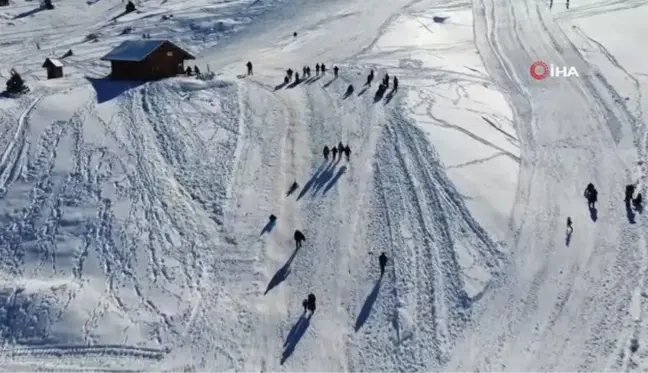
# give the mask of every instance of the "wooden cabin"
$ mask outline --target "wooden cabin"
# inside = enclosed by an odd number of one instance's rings
[[[47,79],[52,79],[61,78],[63,75],[63,66],[62,62],[57,59],[47,58],[44,63],[42,67],[47,69]]]
[[[125,41],[100,59],[111,62],[111,78],[122,80],[138,80],[142,81],[168,78],[184,73],[184,61],[196,58],[186,51],[167,40],[159,40],[146,39],[142,40],[135,40]]]

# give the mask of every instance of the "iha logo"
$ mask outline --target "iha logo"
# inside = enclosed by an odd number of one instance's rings
[[[536,80],[543,80],[550,76],[553,77],[569,77],[573,76],[580,77],[575,67],[560,66],[550,65],[543,61],[537,61],[530,65],[530,75]]]

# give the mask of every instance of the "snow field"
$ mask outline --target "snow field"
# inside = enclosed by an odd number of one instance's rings
[[[28,369],[132,371],[143,370],[345,371],[487,370],[640,369],[643,351],[641,347],[646,265],[641,215],[634,226],[614,197],[628,180],[643,180],[643,98],[641,81],[615,51],[587,33],[584,21],[570,30],[571,20],[623,7],[640,10],[640,2],[573,3],[571,12],[554,11],[571,40],[586,41],[585,61],[541,4],[523,2],[507,7],[480,1],[302,1],[296,4],[278,1],[142,1],[137,12],[112,20],[124,7],[119,1],[105,1],[56,3],[57,9],[14,19],[12,15],[34,8],[20,2],[2,10],[2,77],[13,67],[19,70],[33,91],[17,100],[0,100],[1,266],[3,369]],[[111,48],[142,33],[176,42],[199,55],[195,64],[220,74],[207,83],[186,77],[145,84],[106,83],[92,78],[105,76],[107,64],[97,60]],[[536,58],[576,65],[585,75],[581,80],[534,82],[528,76],[528,65]],[[325,62],[330,73],[290,87],[278,87],[286,68]],[[385,72],[400,79],[399,92],[374,103],[374,87],[361,87],[370,68],[381,79]],[[40,66],[46,55],[60,55],[70,48],[65,79],[46,81]],[[596,223],[582,205],[582,188],[593,179],[601,196]],[[323,160],[321,148],[342,142],[352,147],[351,160]],[[302,316],[301,300],[311,291],[318,296],[318,309],[310,320]],[[380,278],[376,257],[384,250],[390,259],[385,275]],[[296,228],[306,233],[305,245],[296,251],[292,235]],[[574,219],[575,233],[567,238],[562,225],[567,215]],[[240,78],[247,59],[256,64],[254,77]],[[277,225],[263,231],[270,213],[278,216]],[[620,72],[610,75],[599,61],[618,67]],[[353,96],[341,97],[349,84],[356,86]],[[341,67],[338,79],[332,77],[333,64]],[[286,195],[293,180],[301,187]],[[96,42],[86,40],[90,33],[99,35]]]

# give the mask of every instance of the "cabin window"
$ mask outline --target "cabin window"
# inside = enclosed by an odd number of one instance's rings
[[[172,51],[168,51],[167,53],[166,51],[166,55],[167,57],[171,57],[173,56],[173,52]]]

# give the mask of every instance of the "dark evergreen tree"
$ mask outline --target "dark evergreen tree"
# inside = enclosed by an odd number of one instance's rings
[[[28,89],[20,75],[12,69],[12,75],[6,83],[6,91],[11,94],[19,94],[28,91]]]

